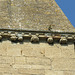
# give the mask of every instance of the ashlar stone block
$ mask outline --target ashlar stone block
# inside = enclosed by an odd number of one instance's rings
[[[52,62],[52,70],[69,70],[74,71],[75,69],[75,59],[68,59],[70,58],[66,59],[64,58],[61,58],[57,59],[53,59]]]

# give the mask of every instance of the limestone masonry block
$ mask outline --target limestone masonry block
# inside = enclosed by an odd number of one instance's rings
[[[11,68],[11,64],[0,64],[0,68]]]
[[[23,68],[19,69],[19,73],[24,74],[31,74],[35,75],[33,74],[38,75],[36,74],[40,75],[44,75],[45,74],[45,70],[37,70],[25,69],[21,69]]]
[[[75,75],[75,71],[65,71],[64,70],[63,75]]]
[[[27,59],[27,64],[31,64],[38,65],[36,64],[41,65],[51,65],[51,63],[50,59],[45,58],[33,57],[29,57],[25,58]]]
[[[0,55],[6,55],[7,50],[7,46],[4,46],[7,44],[1,44],[0,42]]]
[[[48,70],[52,69],[51,68],[51,66],[41,65],[26,65],[28,64],[24,65],[17,64],[13,65],[13,68],[17,69],[18,68],[31,69],[35,70],[33,69],[38,70],[40,69],[41,70],[47,69]]]
[[[18,70],[13,68],[0,68],[0,73],[5,74],[17,74],[18,72]]]
[[[25,64],[26,62],[26,58],[21,56],[22,57],[18,56],[20,57],[14,57],[14,60],[16,64]]]
[[[12,75],[8,73],[6,73],[8,74],[4,73],[3,75]]]
[[[75,71],[57,71],[45,70],[45,75],[51,75],[49,74],[54,75],[75,75]]]
[[[61,51],[60,46],[56,47],[58,46],[52,47],[54,46],[51,46],[46,49],[45,50],[45,57],[52,58],[60,58],[61,56]]]
[[[64,72],[62,71],[57,71],[45,70],[45,75],[66,75],[62,73]]]
[[[14,62],[14,57],[12,57],[4,56],[6,57],[0,56],[0,64],[13,64]]]
[[[22,55],[25,56],[32,56],[43,57],[45,54],[45,48],[40,46],[39,44],[34,44],[28,43],[30,44],[24,44],[24,46],[22,48]]]
[[[58,59],[53,59],[52,62],[52,70],[71,70],[72,71],[73,70],[74,72],[75,68],[75,59],[70,59],[60,58]]]
[[[75,58],[74,45],[71,44],[73,43],[66,45],[55,44],[52,46],[47,47],[47,49],[45,51],[45,56],[49,58],[62,58],[60,57],[67,58]]]
[[[7,49],[7,55],[10,56],[21,56],[21,47],[18,45],[14,44],[10,44]]]

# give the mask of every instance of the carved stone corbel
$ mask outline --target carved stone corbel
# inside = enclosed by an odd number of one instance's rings
[[[23,41],[23,34],[18,34],[17,36],[19,41]]]
[[[8,37],[12,35],[11,34],[10,32],[2,32],[2,36],[4,37]]]
[[[51,37],[50,36],[47,40],[48,43],[51,44],[53,43],[53,38]]]
[[[17,36],[15,34],[11,34],[11,38],[10,36],[11,41],[16,41],[17,40]]]
[[[2,34],[0,32],[0,41],[2,38]]]
[[[61,37],[60,42],[62,44],[66,44],[67,42],[67,38],[65,37]]]
[[[30,40],[32,42],[36,42],[34,43],[39,42],[39,37],[35,35],[33,35]]]
[[[2,37],[0,34],[0,39],[1,41]]]
[[[18,37],[19,42],[20,41],[23,41],[23,37]]]
[[[70,35],[66,38],[69,40],[73,40],[74,37],[71,35]]]

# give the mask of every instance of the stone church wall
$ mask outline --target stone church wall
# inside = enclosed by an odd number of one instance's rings
[[[75,37],[75,29],[71,24],[65,15],[56,3],[55,0],[0,0],[0,75],[75,75],[75,49],[74,45]],[[21,42],[17,42],[16,44],[16,39],[18,41],[23,41]],[[58,43],[55,43],[55,42],[56,40],[60,42]],[[30,43],[32,42],[38,42],[40,43]],[[31,38],[31,40],[29,41],[27,40]],[[67,43],[65,44],[59,44],[61,43]],[[43,41],[40,41],[40,37],[42,40]],[[48,40],[44,42],[43,40],[44,40]],[[68,40],[70,41],[72,42],[68,42]],[[10,42],[13,41],[15,41],[15,42]],[[51,43],[52,44],[49,44],[47,43]],[[9,41],[10,39],[11,41]]]
[[[36,42],[36,44],[29,42],[28,41],[23,43],[24,44],[17,43],[13,43],[10,41],[3,41],[1,42],[0,43],[0,75],[75,75],[75,57],[74,44],[72,43],[66,44],[68,45],[63,45],[56,43],[52,45],[47,44],[49,43],[40,42],[38,45]]]

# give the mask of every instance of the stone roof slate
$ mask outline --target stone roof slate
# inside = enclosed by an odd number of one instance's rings
[[[57,31],[71,31],[71,32],[75,31],[75,29],[65,15],[59,7],[55,1],[56,0],[0,0],[0,28],[15,29],[20,29],[33,30],[46,31],[50,30]]]

